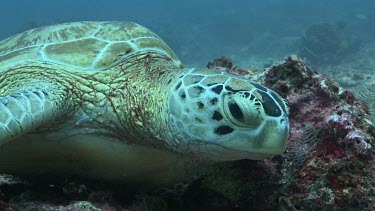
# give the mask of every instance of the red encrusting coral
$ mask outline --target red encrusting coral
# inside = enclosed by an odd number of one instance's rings
[[[375,209],[371,203],[374,196],[368,193],[372,188],[374,177],[369,175],[374,175],[375,171],[373,167],[375,163],[373,159],[374,134],[374,124],[365,104],[357,99],[350,91],[344,89],[324,75],[311,70],[297,57],[291,56],[283,62],[268,69],[263,80],[265,85],[276,91],[286,99],[290,106],[290,123],[291,127],[289,144],[298,141],[297,136],[305,125],[310,124],[319,132],[318,136],[320,140],[310,158],[294,174],[297,183],[288,187],[288,197],[298,207],[302,209],[334,209],[352,208],[357,209]],[[351,198],[361,195],[357,198]]]
[[[326,76],[310,69],[296,56],[290,56],[280,63],[272,66],[257,76],[251,75],[251,79],[263,84],[277,92],[286,99],[290,107],[290,133],[288,147],[284,161],[276,162],[269,160],[264,161],[269,166],[274,165],[273,169],[279,169],[282,175],[279,181],[281,185],[275,192],[273,197],[280,196],[279,207],[285,206],[289,209],[325,210],[330,209],[336,210],[347,209],[361,210],[366,209],[370,210],[374,209],[375,194],[374,190],[375,182],[375,176],[374,145],[375,129],[372,118],[365,104],[356,98],[353,93],[339,86],[336,82],[332,81]],[[311,137],[306,143],[306,138],[300,138],[310,130],[314,130],[318,133],[316,137]],[[235,73],[232,67],[224,67],[215,69],[244,76],[250,73]],[[260,207],[266,201],[259,201],[255,206]],[[276,207],[262,206],[267,210],[271,210]],[[253,181],[254,185],[261,181]],[[264,190],[256,190],[259,194]]]

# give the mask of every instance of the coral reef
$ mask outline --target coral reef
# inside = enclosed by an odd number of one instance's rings
[[[288,210],[340,210],[344,209],[361,210],[374,210],[374,167],[373,152],[375,130],[372,118],[365,103],[355,98],[353,93],[341,87],[336,83],[328,79],[325,75],[317,73],[309,68],[296,56],[291,56],[282,62],[273,66],[254,78],[276,91],[287,100],[290,106],[290,119],[291,129],[288,149],[283,158],[276,157],[255,164],[251,161],[245,161],[251,170],[239,177],[237,172],[244,172],[243,166],[235,162],[220,172],[228,172],[222,180],[214,179],[215,183],[206,184],[207,187],[216,188],[217,184],[238,182],[243,185],[231,191],[244,193],[233,201],[245,210],[250,209],[273,210],[277,208]],[[215,189],[229,198],[234,195],[225,189]],[[272,200],[279,199],[279,204],[268,203]]]
[[[117,186],[101,186],[96,183],[69,181],[62,185],[53,185],[25,184],[21,182],[0,185],[0,209],[7,210],[136,210],[278,210],[375,210],[375,177],[374,144],[375,128],[368,107],[351,92],[341,87],[326,76],[310,69],[297,56],[291,56],[283,61],[264,70],[250,68],[246,70],[234,67],[230,59],[223,57],[211,63],[210,68],[248,77],[273,89],[286,99],[290,106],[290,123],[291,129],[287,152],[282,156],[276,156],[262,161],[240,160],[242,161],[220,163],[207,167],[204,175],[194,179],[189,184],[178,184],[173,188],[146,193],[129,195],[125,187]],[[8,177],[4,177],[6,181],[13,181]]]
[[[373,148],[375,131],[373,122],[366,105],[361,101],[357,100],[351,92],[342,88],[336,83],[330,80],[326,76],[310,70],[302,61],[295,57],[290,57],[281,64],[271,67],[268,71],[265,80],[266,85],[276,90],[288,100],[290,106],[291,134],[289,144],[299,140],[295,138],[306,124],[310,124],[319,131],[318,136],[320,140],[309,158],[300,169],[295,172],[293,180],[286,189],[289,200],[299,209],[345,209],[374,209],[373,205],[374,196],[372,192],[374,178],[370,176],[374,174]]]
[[[207,68],[216,70],[222,72],[226,72],[237,75],[240,75],[244,77],[249,78],[250,76],[250,72],[244,69],[239,68],[235,66],[233,66],[233,62],[230,58],[223,56],[220,57],[215,59],[211,62],[208,62],[207,67]]]

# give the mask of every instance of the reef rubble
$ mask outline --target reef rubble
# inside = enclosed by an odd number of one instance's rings
[[[118,192],[104,186],[97,186],[93,183],[68,182],[59,186],[34,185],[6,177],[0,177],[0,210],[150,210],[293,210],[375,210],[375,172],[374,149],[375,125],[366,105],[351,92],[322,74],[310,69],[298,56],[291,56],[265,69],[250,68],[246,69],[235,67],[229,58],[221,57],[210,63],[209,68],[243,76],[271,88],[287,100],[290,107],[290,124],[291,128],[287,151],[281,156],[276,156],[260,161],[240,160],[242,161],[218,163],[207,168],[206,173],[187,184],[178,184],[174,187],[155,192],[138,194],[130,200],[122,201],[124,191]]]

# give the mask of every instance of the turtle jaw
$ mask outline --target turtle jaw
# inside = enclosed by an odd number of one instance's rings
[[[191,140],[187,145],[188,150],[192,152],[195,156],[209,160],[220,161],[229,161],[246,159],[255,160],[261,160],[271,156],[280,155],[285,151],[288,139],[289,131],[289,124],[286,114],[283,118],[270,120],[266,122],[255,131],[259,132],[242,133],[238,133],[224,137],[221,139],[214,139],[209,141]],[[282,119],[283,124],[280,124],[280,119]]]
[[[285,152],[289,134],[289,126],[288,119],[285,114],[283,117],[272,119],[265,122],[258,131],[258,133],[254,131],[254,135],[249,136],[249,134],[239,134],[232,138],[219,141],[219,143],[223,148],[228,149],[228,152],[222,152],[220,157],[227,157],[228,160],[234,160],[245,159],[260,160],[272,156],[276,155],[280,155]],[[229,154],[226,156],[223,154]]]

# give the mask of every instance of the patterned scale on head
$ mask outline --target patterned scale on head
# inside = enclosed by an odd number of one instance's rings
[[[171,115],[171,123],[176,131],[178,131],[176,136],[185,142],[192,153],[204,157],[215,160],[262,159],[268,156],[284,153],[289,130],[288,111],[288,105],[277,93],[263,86],[240,77],[205,69],[192,69],[182,76],[173,89],[169,103],[169,107]]]
[[[14,36],[0,42],[0,173],[27,175],[75,175],[134,183],[169,183],[183,177],[185,161],[210,160],[219,161],[245,159],[259,159],[284,152],[289,133],[288,107],[285,101],[272,90],[241,77],[208,69],[183,68],[182,63],[160,37],[143,26],[128,22],[75,22],[33,29]]]

